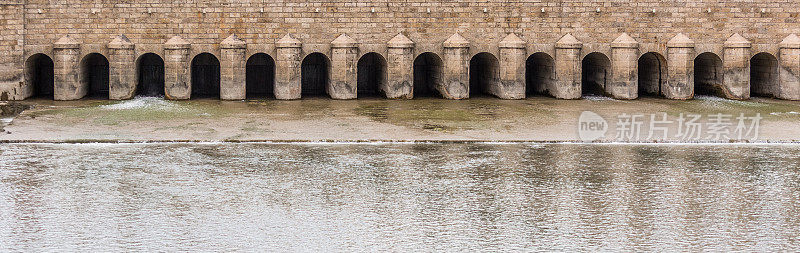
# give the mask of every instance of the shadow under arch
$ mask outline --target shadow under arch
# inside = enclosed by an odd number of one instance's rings
[[[663,95],[662,88],[666,85],[667,79],[667,63],[664,56],[656,52],[649,52],[640,56],[637,63],[638,69],[637,73],[638,77],[638,92],[640,97],[649,95],[652,96],[659,96]]]
[[[362,56],[357,63],[357,98],[368,97],[374,97],[381,96],[382,92],[381,87],[387,85],[388,78],[387,67],[387,62],[383,56],[373,51]]]
[[[725,97],[722,87],[723,83],[723,67],[721,58],[712,52],[706,52],[697,56],[694,60],[694,91],[695,95],[704,95]]]
[[[47,55],[42,53],[38,53],[30,56],[26,61],[24,67],[24,81],[30,91],[27,97],[36,97],[50,99],[54,99],[54,61]]]
[[[606,95],[605,89],[609,80],[611,72],[611,63],[609,58],[605,54],[598,52],[594,52],[585,56],[582,61],[582,70],[581,87],[582,95]]]
[[[441,97],[441,95],[436,88],[437,86],[441,86],[443,81],[443,61],[437,54],[430,52],[419,54],[414,61],[413,68],[413,89],[414,97]]]
[[[220,98],[220,63],[216,56],[207,52],[205,53],[200,53],[194,57],[191,63],[191,98]]]
[[[500,77],[499,60],[493,54],[486,52],[481,52],[471,58],[469,68],[469,89],[470,97],[481,95],[489,95],[492,93],[490,89],[499,85]]]
[[[554,85],[555,79],[555,63],[553,58],[549,54],[542,52],[538,52],[529,56],[526,61],[526,71],[525,75],[526,79],[526,96],[539,95],[546,95],[550,92],[548,89]]]
[[[99,53],[90,53],[81,60],[79,75],[80,84],[88,91],[86,97],[107,99],[109,96],[110,87],[109,86],[109,62],[105,56]]]
[[[327,56],[319,52],[315,52],[308,55],[304,58],[301,64],[301,96],[323,96],[327,94],[326,90],[329,85],[330,79],[330,70],[331,66],[330,61]]]
[[[779,65],[776,57],[769,53],[762,52],[753,56],[750,61],[751,68],[750,73],[751,96],[775,97],[779,96],[780,91],[779,76]]]
[[[155,97],[164,97],[165,93],[165,68],[163,59],[158,55],[154,53],[147,53],[142,55],[141,55],[137,61],[137,87],[136,95],[140,96]]]
[[[246,98],[259,98],[272,97],[274,96],[275,74],[275,61],[271,56],[265,53],[256,53],[248,58],[246,65]]]

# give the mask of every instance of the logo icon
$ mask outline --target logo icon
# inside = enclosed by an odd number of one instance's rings
[[[579,138],[583,141],[589,142],[597,140],[605,136],[608,130],[609,126],[607,121],[599,115],[593,112],[589,111],[583,111],[579,117],[578,126],[578,132]]]

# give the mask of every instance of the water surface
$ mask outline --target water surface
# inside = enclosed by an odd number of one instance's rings
[[[181,250],[360,251],[415,251],[620,250],[695,251],[699,250],[800,251],[800,145],[708,145],[462,144],[247,144],[198,143],[194,144],[0,144],[0,251],[132,251]]]

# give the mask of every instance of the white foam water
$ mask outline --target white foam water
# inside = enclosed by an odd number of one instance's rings
[[[103,105],[99,107],[110,110],[135,110],[139,109],[158,110],[173,110],[179,108],[179,105],[177,105],[160,97],[135,97],[134,99],[108,105]]]

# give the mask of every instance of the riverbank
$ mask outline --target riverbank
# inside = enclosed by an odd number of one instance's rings
[[[126,101],[89,100],[71,101],[25,100],[16,106],[31,107],[1,124],[0,142],[294,142],[610,142],[800,142],[800,102],[768,99],[737,101],[708,97],[687,101],[648,98],[626,101],[598,97],[580,100],[561,100],[539,97],[522,100],[503,100],[486,97],[466,100],[427,99],[401,100],[374,99],[336,100],[317,98],[289,101],[264,100],[228,101],[210,100],[169,101],[157,98],[138,98]],[[586,110],[595,113],[608,123],[603,135],[595,139],[588,139],[579,132],[579,119]],[[680,114],[701,116],[694,126],[700,127],[697,135],[686,136],[687,125]],[[714,130],[715,115],[721,115],[726,128],[722,134]],[[624,122],[631,116],[637,116],[633,120],[641,128],[635,131]],[[740,115],[747,118],[747,122],[739,122]],[[756,131],[746,135],[741,134],[749,130]]]

